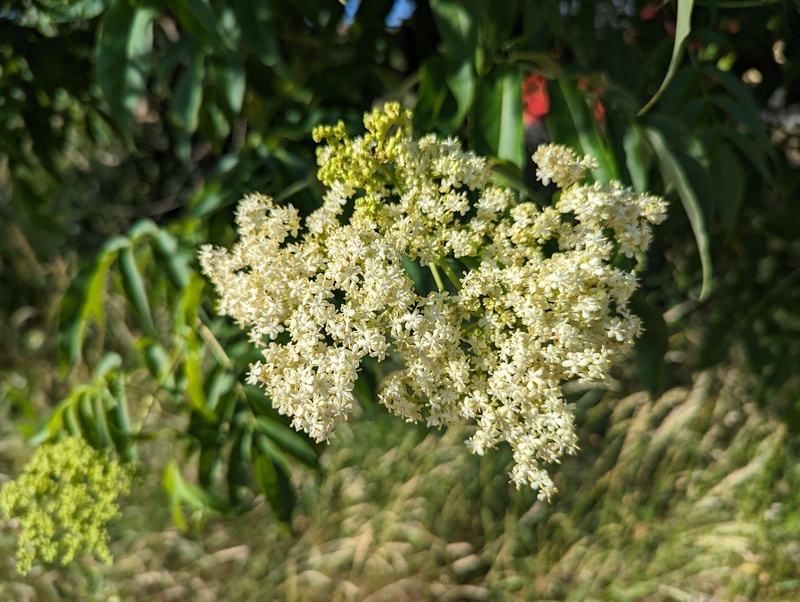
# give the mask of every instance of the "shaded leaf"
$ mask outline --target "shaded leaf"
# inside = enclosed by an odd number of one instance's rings
[[[283,450],[304,464],[315,469],[319,469],[319,462],[318,455],[315,449],[308,439],[290,427],[277,420],[266,417],[257,417],[257,426],[260,431],[273,441]]]
[[[725,145],[719,145],[712,155],[709,172],[712,182],[712,188],[716,207],[728,232],[732,231],[739,213],[744,198],[745,186],[744,169],[733,151]]]
[[[478,32],[479,18],[474,3],[470,0],[431,0],[430,5],[438,31],[442,39],[441,50],[453,63],[473,62],[474,54],[478,46]]]
[[[699,296],[700,300],[705,300],[710,295],[712,280],[712,263],[710,249],[710,243],[703,206],[684,166],[677,156],[669,147],[663,135],[659,130],[648,126],[644,130],[652,146],[667,184],[675,187],[691,224],[700,255],[702,271],[702,288]]]
[[[234,12],[241,31],[244,42],[249,49],[264,65],[273,66],[278,62],[280,57],[277,42],[277,36],[274,29],[273,12],[269,2],[262,0],[232,0],[231,7]]]
[[[144,96],[150,69],[150,57],[153,45],[153,20],[158,14],[155,8],[147,3],[135,5],[125,0],[113,0],[102,18],[98,34],[94,57],[96,77],[113,117],[118,124],[125,138],[130,142],[131,138],[132,113]]]
[[[228,493],[231,504],[238,505],[242,503],[247,486],[248,469],[252,456],[251,450],[252,446],[252,433],[246,429],[240,429],[234,438],[229,457],[226,478]]]
[[[281,522],[288,524],[296,500],[293,488],[290,483],[288,475],[281,465],[275,463],[269,453],[269,442],[263,434],[256,434],[254,440],[255,444],[253,450],[253,466],[258,487],[265,494],[271,505],[273,512]]]
[[[199,41],[205,43],[209,43],[215,46],[222,46],[224,42],[218,30],[218,20],[211,6],[207,0],[167,0],[166,5],[177,18],[181,25]]]
[[[461,65],[466,70],[454,71],[444,57],[436,56],[425,62],[419,69],[420,80],[418,97],[415,112],[417,118],[427,129],[436,130],[445,135],[455,134],[460,127],[472,101],[474,93],[474,76],[468,63]],[[466,83],[459,87],[459,78],[464,78]],[[458,97],[453,92],[454,87],[457,91]]]
[[[761,176],[768,182],[772,182],[774,178],[769,168],[762,152],[758,147],[753,140],[740,132],[736,128],[727,125],[723,125],[720,130],[723,135],[730,140],[748,161],[752,165],[756,168]]]

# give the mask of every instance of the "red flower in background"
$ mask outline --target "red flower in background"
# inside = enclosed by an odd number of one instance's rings
[[[647,21],[654,20],[659,13],[661,12],[665,5],[664,2],[656,1],[655,2],[651,2],[643,7],[639,14],[642,21]],[[676,31],[676,25],[674,21],[669,21],[663,18],[662,19],[662,25],[667,33],[670,37],[675,37]]]
[[[547,79],[539,73],[533,73],[526,78],[523,83],[523,118],[526,126],[540,123],[550,110],[550,102],[547,90]],[[605,108],[598,97],[600,91],[590,85],[586,79],[578,80],[578,88],[585,92],[590,92],[593,99],[593,114],[600,127],[604,127],[605,117]]]
[[[546,78],[537,73],[533,73],[526,78],[523,83],[524,123],[528,125],[538,122],[549,112],[550,106],[549,96],[546,87]]]
[[[643,7],[640,13],[640,18],[645,21],[654,19],[657,14],[661,9],[664,3],[656,1],[657,2],[652,2]]]

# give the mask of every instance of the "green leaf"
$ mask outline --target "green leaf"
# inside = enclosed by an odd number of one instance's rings
[[[745,188],[745,172],[743,167],[733,151],[725,145],[719,145],[712,155],[709,172],[711,179],[715,203],[726,229],[729,234],[732,232],[744,198]]]
[[[759,144],[762,150],[762,154],[766,150],[770,152],[775,152],[762,123],[758,112],[754,112],[727,96],[719,94],[715,94],[710,96],[709,100],[718,106],[741,124],[746,126],[751,138]]]
[[[748,87],[738,78],[711,65],[699,65],[698,70],[705,75],[721,84],[738,102],[738,108],[730,110],[732,100],[725,106],[719,105],[725,110],[744,125],[746,125],[753,139],[757,141],[762,147],[763,152],[775,157],[776,153],[774,145],[770,141],[760,115],[761,111]],[[711,99],[717,99],[716,95]]]
[[[95,395],[92,399],[92,411],[94,419],[94,424],[97,435],[101,445],[101,449],[117,449],[112,438],[106,416],[106,410],[103,401],[104,395]]]
[[[199,129],[203,137],[212,143],[216,152],[222,151],[222,141],[230,134],[231,130],[230,123],[225,114],[220,108],[217,103],[209,100],[203,103],[200,115]]]
[[[186,339],[184,349],[184,358],[183,367],[186,380],[186,393],[189,402],[194,410],[200,414],[207,422],[216,422],[217,418],[216,414],[208,408],[208,404],[203,385],[202,360],[201,348],[195,336],[191,336]]]
[[[203,91],[204,65],[204,54],[197,51],[192,57],[190,64],[178,77],[175,85],[173,98],[171,107],[173,120],[176,126],[186,134],[192,134],[196,131],[199,121],[199,113],[202,102]]]
[[[104,381],[111,371],[118,370],[122,365],[122,359],[120,355],[114,352],[107,352],[94,368],[92,372],[92,379],[95,381]]]
[[[159,342],[152,337],[145,336],[138,340],[136,345],[142,359],[152,378],[160,385],[166,387],[173,367],[173,363],[166,350]]]
[[[522,169],[525,163],[523,138],[524,134],[522,92],[522,73],[519,67],[515,65],[497,66],[485,77],[480,80],[476,97],[473,128],[476,140],[476,149],[479,153],[507,160]]]
[[[188,528],[183,512],[183,507],[187,505],[192,512],[193,523],[198,527],[205,515],[220,508],[219,502],[203,489],[185,480],[177,463],[173,460],[166,466],[162,482],[164,489],[169,497],[173,521],[180,530],[184,530]]]
[[[202,445],[199,455],[197,471],[198,475],[198,481],[201,487],[207,488],[211,485],[213,477],[213,473],[218,463],[219,457],[220,447],[216,445]]]
[[[520,15],[518,10],[520,2],[516,0],[478,0],[477,6],[482,32],[481,41],[487,46],[486,50],[491,53],[507,48],[515,27],[519,21]]]
[[[275,20],[270,3],[263,0],[232,0],[231,5],[242,33],[244,42],[253,54],[266,66],[273,66],[277,64],[280,58],[277,42],[277,37],[274,27]]]
[[[176,289],[181,290],[187,286],[191,277],[195,273],[192,267],[192,256],[190,252],[179,244],[178,239],[164,229],[159,229],[153,238],[152,245],[156,261],[166,273],[171,283]]]
[[[675,40],[671,58],[667,73],[661,85],[656,93],[644,107],[637,113],[641,115],[648,111],[659,99],[669,84],[676,72],[683,54],[686,41],[691,31],[691,18],[693,10],[694,0],[677,0],[678,5]]]
[[[155,333],[155,326],[152,315],[143,278],[136,264],[133,250],[130,245],[119,250],[119,264],[123,287],[126,296],[146,333],[151,334]]]
[[[295,495],[287,473],[281,466],[273,461],[269,453],[269,442],[263,434],[256,434],[253,450],[253,466],[258,487],[265,494],[271,505],[273,512],[282,523],[288,524],[295,502]]]
[[[96,420],[94,414],[93,402],[96,392],[92,391],[86,393],[79,398],[75,407],[77,414],[78,424],[81,435],[89,442],[91,446],[97,449],[101,449],[105,447],[100,435],[100,431],[97,427]]]
[[[720,129],[721,133],[733,143],[742,154],[747,161],[755,167],[766,182],[772,182],[774,178],[768,166],[763,153],[758,147],[753,140],[740,132],[732,126],[724,125]]]
[[[469,75],[465,72],[453,71],[451,66],[443,56],[435,56],[423,63],[419,70],[420,80],[418,96],[415,112],[417,118],[426,129],[434,129],[446,136],[456,133],[462,124],[465,114],[465,103],[471,102],[471,97],[474,93],[474,80],[470,85],[468,81]],[[459,84],[459,77],[465,77],[466,84]],[[458,98],[454,95],[453,88],[458,88]]]
[[[317,452],[307,438],[296,431],[292,428],[274,419],[266,417],[257,417],[257,428],[283,450],[307,466],[315,469],[319,469],[319,461]]]
[[[473,63],[475,52],[478,47],[478,16],[473,2],[469,0],[431,0],[430,5],[438,31],[442,39],[441,50],[454,63],[466,62]]]
[[[649,169],[652,163],[651,150],[645,143],[643,132],[639,126],[632,124],[627,130],[624,135],[623,142],[626,160],[626,165],[631,176],[632,183],[635,189],[640,192],[648,191]]]
[[[206,283],[202,276],[196,273],[192,273],[188,284],[183,291],[180,299],[179,308],[179,314],[178,318],[182,324],[186,326],[193,331],[197,324],[198,314],[202,300],[202,293]]]
[[[585,97],[573,80],[568,78],[561,78],[548,87],[551,108],[546,118],[547,125],[553,135],[554,140],[572,147],[597,159],[599,166],[593,173],[597,180],[606,181],[619,178],[616,163],[607,149],[605,142],[597,127]]]
[[[104,322],[104,304],[106,277],[111,264],[115,261],[120,250],[130,244],[125,237],[116,237],[107,241],[93,260],[81,268],[70,284],[58,307],[58,333],[57,337],[59,364],[62,371],[80,362],[88,323],[92,318],[101,326]]]
[[[682,202],[693,231],[700,255],[702,270],[702,288],[699,296],[700,300],[705,300],[710,293],[712,282],[712,262],[710,250],[710,243],[703,206],[683,164],[669,147],[661,131],[653,127],[648,127],[644,130],[653,148],[666,183],[674,186]]]
[[[91,19],[101,14],[105,7],[106,2],[103,0],[71,0],[68,2],[62,2],[54,1],[41,3],[46,7],[46,12],[47,18],[59,23],[66,23]]]
[[[247,429],[239,429],[237,434],[234,439],[229,456],[226,479],[227,483],[229,499],[232,505],[236,506],[242,503],[247,487],[248,464],[250,464],[252,455],[252,432]]]
[[[156,9],[147,3],[135,5],[127,0],[113,0],[100,23],[94,57],[96,77],[113,117],[118,124],[126,140],[131,143],[132,113],[144,97],[150,69],[150,57],[153,46],[153,21],[158,15]]]
[[[236,376],[232,373],[221,367],[217,367],[208,377],[206,390],[207,406],[210,411],[217,413],[217,406],[222,396],[231,391],[237,380]]]
[[[210,62],[210,67],[215,89],[215,97],[218,102],[222,100],[222,107],[230,123],[234,122],[241,112],[246,88],[246,76],[244,63],[237,58],[229,57],[214,57]]]
[[[476,85],[474,69],[472,64],[466,61],[461,63],[455,68],[451,68],[445,76],[445,80],[448,88],[456,102],[457,109],[451,119],[451,123],[455,126],[454,131],[459,128],[462,124],[473,103]]]
[[[115,439],[117,440],[117,449],[121,457],[126,461],[135,461],[137,457],[136,449],[132,443],[131,439],[132,431],[129,407],[125,387],[125,377],[121,374],[117,374],[112,379],[109,385],[109,391],[115,403],[114,408],[118,435]]]
[[[219,47],[223,46],[224,41],[219,34],[217,17],[207,0],[167,0],[166,5],[186,30],[199,41],[203,43],[208,43]]]

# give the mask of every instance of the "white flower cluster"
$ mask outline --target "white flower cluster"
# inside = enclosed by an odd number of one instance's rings
[[[200,253],[201,266],[220,294],[219,311],[249,330],[252,342],[263,347],[263,359],[250,368],[249,382],[262,386],[280,412],[292,416],[294,426],[319,441],[328,439],[354,406],[354,387],[363,358],[369,356],[396,368],[381,386],[378,400],[396,415],[442,427],[467,418],[478,424],[467,446],[478,455],[506,440],[514,453],[513,482],[538,489],[540,498],[549,498],[556,488],[543,465],[577,449],[572,410],[560,391],[565,379],[604,379],[611,357],[640,333],[640,322],[626,306],[638,282],[632,273],[610,265],[616,253],[631,255],[644,249],[650,240],[650,226],[664,219],[665,205],[661,198],[639,194],[617,183],[579,185],[589,162],[563,146],[545,145],[536,152],[540,178],[557,183],[563,189],[553,207],[517,202],[512,191],[489,183],[491,173],[484,159],[461,149],[457,140],[411,136],[411,114],[392,103],[365,116],[366,134],[350,140],[342,124],[315,129],[315,139],[328,142],[318,149],[319,178],[329,187],[322,206],[303,221],[292,206],[276,206],[269,198],[253,194],[240,203],[236,216],[241,240],[228,250],[205,246]],[[405,267],[414,260],[431,271],[439,290],[418,292]],[[350,219],[344,218],[347,203],[354,205]]]

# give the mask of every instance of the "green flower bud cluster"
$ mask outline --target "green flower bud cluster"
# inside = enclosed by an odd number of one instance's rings
[[[62,565],[69,564],[78,554],[93,553],[100,560],[110,565],[112,559],[107,544],[107,522],[119,514],[119,508],[115,502],[118,497],[129,493],[131,485],[130,470],[110,457],[108,453],[95,450],[79,437],[68,437],[57,442],[43,445],[36,450],[18,478],[4,485],[0,491],[0,509],[7,516],[16,520],[21,530],[18,540],[17,569],[22,574],[29,572],[35,562],[50,563],[58,559]]]

